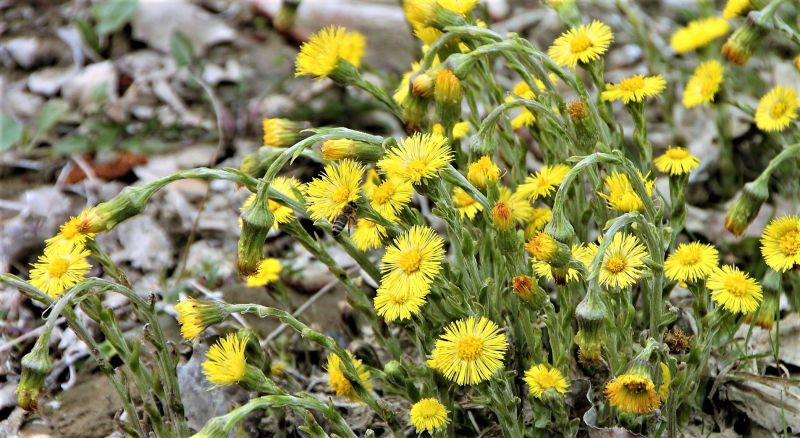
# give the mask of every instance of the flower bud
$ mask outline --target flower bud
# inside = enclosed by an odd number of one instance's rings
[[[220,416],[209,419],[200,431],[191,436],[191,438],[229,438],[230,434],[225,428],[226,423],[228,422],[228,418],[225,416]]]
[[[409,93],[398,103],[403,110],[403,119],[409,132],[417,132],[425,125],[428,109],[428,100]]]
[[[192,298],[188,298],[181,301],[175,305],[175,309],[178,313],[178,321],[181,327],[181,334],[184,339],[189,340],[195,340],[199,334],[207,328],[223,321],[226,316],[223,303],[211,300],[199,300]]]
[[[297,12],[300,2],[299,0],[287,0],[282,2],[278,13],[273,21],[274,28],[280,32],[289,32],[294,26]]]
[[[512,280],[512,289],[514,294],[522,301],[529,304],[535,311],[541,309],[544,305],[548,298],[546,294],[533,277],[526,275],[517,275]]]
[[[427,98],[432,97],[434,93],[435,83],[435,79],[431,72],[425,72],[417,75],[411,82],[411,91],[415,96]]]
[[[576,100],[569,103],[566,110],[575,127],[577,143],[579,150],[589,153],[594,151],[598,140],[598,131],[595,126],[587,105],[583,100]]]
[[[396,360],[390,360],[384,367],[384,372],[387,378],[393,383],[398,385],[402,385],[408,379],[408,375],[406,371],[402,366],[400,362]]]
[[[238,267],[240,274],[244,277],[252,275],[256,273],[260,262],[263,256],[263,246],[267,235],[274,222],[274,217],[267,205],[267,199],[259,200],[258,195],[256,201],[249,207],[243,210],[241,214],[242,222],[242,227],[240,237],[238,243]]]
[[[38,399],[44,388],[44,381],[52,365],[48,350],[49,336],[43,336],[37,342],[32,350],[21,359],[22,373],[20,382],[17,388],[17,402],[19,406],[26,410],[35,410],[38,406]]]
[[[759,309],[757,310],[758,314],[755,319],[755,324],[765,330],[771,330],[779,310],[779,297],[782,289],[781,280],[781,273],[773,270],[769,269],[765,275],[761,283],[762,286],[763,296]],[[745,323],[753,324],[752,318],[755,313],[746,316]]]
[[[285,148],[293,145],[300,140],[307,136],[300,132],[308,127],[307,122],[294,121],[283,118],[264,118],[262,122],[263,134],[263,141],[265,146],[281,148]]]
[[[137,187],[127,187],[115,197],[108,201],[101,203],[94,208],[95,214],[95,219],[91,221],[89,232],[96,233],[113,229],[117,225],[121,222],[143,212],[149,200],[163,185],[146,185]]]
[[[453,124],[460,118],[461,112],[461,102],[463,95],[461,81],[451,69],[444,68],[437,74],[434,92],[434,97],[436,104],[437,115],[445,125],[449,125]]]
[[[466,21],[462,15],[442,7],[440,3],[436,0],[403,0],[403,9],[408,20],[416,29],[430,27],[441,30],[448,26],[462,25],[467,24]]]
[[[494,226],[501,231],[507,231],[513,228],[515,224],[510,206],[505,201],[498,201],[492,209],[491,213]]]
[[[729,207],[724,224],[725,228],[735,236],[740,236],[755,218],[764,202],[768,199],[769,194],[766,180],[757,179],[749,183],[745,184],[743,191],[737,200]]]
[[[538,260],[543,261],[549,264],[553,267],[560,268],[565,267],[569,264],[571,257],[571,249],[566,245],[560,242],[545,232],[539,232],[525,244],[525,248]]]
[[[670,354],[675,355],[686,353],[690,347],[690,342],[692,337],[684,333],[682,329],[677,327],[667,331],[664,336],[664,342],[668,347]]]
[[[359,141],[347,139],[326,140],[321,147],[321,153],[324,160],[339,160],[349,158],[364,162],[375,162],[383,157],[383,150],[381,146]]]
[[[596,293],[589,292],[577,306],[575,314],[579,329],[575,337],[575,341],[579,349],[579,360],[584,366],[595,367],[599,365],[601,360],[602,349],[605,339],[605,332],[604,328],[607,310],[602,300],[598,297]]]
[[[261,146],[258,150],[243,157],[242,162],[239,169],[244,173],[255,178],[259,178],[264,175],[265,172],[275,159],[281,155],[281,152],[275,148],[267,146]]]
[[[728,39],[721,48],[721,53],[730,61],[738,65],[744,65],[759,47],[761,42],[768,31],[756,22],[757,13],[754,12],[749,15],[745,24],[737,29]]]

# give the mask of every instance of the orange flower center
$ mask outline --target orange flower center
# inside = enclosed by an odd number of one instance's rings
[[[346,187],[340,187],[335,189],[331,196],[332,201],[335,203],[343,203],[349,200],[350,196],[350,190]]]
[[[625,261],[619,256],[613,256],[606,262],[605,267],[607,270],[615,274],[622,272],[626,266]]]
[[[458,341],[457,350],[458,357],[463,360],[470,361],[477,360],[481,355],[483,347],[483,342],[480,338],[473,336],[466,336]]]
[[[800,232],[796,231],[790,231],[781,237],[779,244],[780,249],[783,254],[788,256],[792,256],[797,254],[800,250]]]
[[[577,34],[570,42],[570,50],[573,54],[577,54],[582,52],[592,46],[592,42],[590,38],[584,34]]]
[[[620,82],[619,87],[623,90],[627,92],[634,92],[638,91],[644,87],[645,83],[643,76],[639,75],[635,75],[635,76],[625,79]]]
[[[409,250],[402,255],[399,262],[399,266],[405,273],[410,274],[418,271],[420,267],[422,259],[422,254],[417,250]]]
[[[65,258],[59,258],[50,263],[50,265],[48,268],[48,274],[52,277],[60,277],[68,271],[69,265],[69,260]]]

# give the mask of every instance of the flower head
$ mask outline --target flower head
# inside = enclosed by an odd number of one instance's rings
[[[540,197],[546,197],[553,193],[557,187],[561,184],[569,171],[570,167],[566,165],[559,164],[553,166],[545,165],[537,172],[528,176],[523,183],[518,188],[518,193],[529,198],[529,199],[534,200]]]
[[[776,219],[769,223],[763,231],[761,238],[761,252],[766,263],[773,269],[780,272],[784,272],[800,266],[800,216],[785,216]]]
[[[557,38],[548,50],[548,54],[554,61],[560,65],[574,68],[579,63],[587,63],[599,59],[607,50],[614,38],[613,34],[609,26],[596,20],[588,25],[582,25],[572,28]]]
[[[494,183],[498,181],[500,176],[500,170],[496,164],[492,161],[491,157],[487,155],[483,155],[479,160],[469,164],[467,173],[467,177],[470,182],[477,187],[482,189],[486,187],[488,183]]]
[[[615,171],[604,178],[604,184],[608,194],[600,193],[600,196],[606,199],[609,208],[624,212],[640,211],[644,208],[644,204],[635,191],[632,184],[626,174]],[[645,190],[648,195],[652,195],[654,187],[654,182],[646,179],[639,173],[640,178],[645,186]]]
[[[411,137],[401,140],[399,146],[386,152],[385,157],[378,162],[377,166],[390,177],[394,177],[408,181],[414,184],[418,184],[425,180],[433,177],[441,170],[445,168],[452,158],[452,152],[445,137],[435,134],[425,134],[417,133]]]
[[[329,353],[327,360],[327,371],[329,375],[328,382],[331,389],[337,396],[347,398],[352,401],[358,401],[360,399],[352,384],[347,378],[344,373],[344,366],[339,356],[334,353]],[[372,387],[370,380],[370,372],[363,365],[361,360],[357,359],[348,351],[349,356],[357,373],[359,382],[367,389]]]
[[[351,237],[355,245],[359,250],[364,251],[380,248],[383,240],[386,236],[386,228],[368,219],[363,218],[359,218]]]
[[[303,137],[300,131],[306,128],[306,124],[302,122],[289,120],[284,118],[265,118],[262,120],[263,140],[264,145],[279,148],[285,148],[291,146]]]
[[[245,376],[247,364],[246,363],[245,350],[248,340],[246,337],[241,337],[234,333],[230,333],[225,337],[218,340],[215,344],[211,346],[206,354],[206,360],[202,363],[203,373],[206,376],[207,380],[216,386],[223,386],[237,383]]]
[[[86,249],[81,245],[74,245],[67,243],[59,243],[46,246],[43,254],[33,266],[31,270],[29,283],[55,300],[67,289],[82,281],[92,268],[86,258],[90,255],[90,251]]]
[[[440,237],[430,228],[422,226],[414,226],[404,234],[396,238],[391,246],[387,248],[382,261],[382,270],[384,274],[381,283],[381,289],[387,289],[395,292],[406,293],[417,296],[426,294],[429,290],[431,284],[441,269],[441,264],[445,254],[444,247],[444,240]]]
[[[781,131],[788,127],[792,121],[797,118],[797,111],[800,101],[795,90],[777,85],[764,96],[759,101],[755,114],[755,119],[757,127],[763,131]]]
[[[193,298],[188,298],[181,301],[175,305],[175,309],[178,313],[178,320],[182,337],[187,340],[194,340],[204,330],[210,326],[221,322],[224,318],[224,314],[219,303],[208,300],[197,300]]]
[[[605,253],[600,267],[599,280],[601,284],[617,288],[623,288],[633,285],[640,277],[644,268],[644,260],[647,255],[647,251],[635,236],[621,232],[615,234]]]
[[[670,44],[677,54],[683,54],[705,46],[714,40],[726,34],[729,30],[729,24],[724,18],[718,17],[710,17],[702,19],[696,20],[690,22],[684,27],[677,30],[671,37]]]
[[[408,181],[397,178],[389,178],[379,184],[372,190],[368,194],[368,198],[373,209],[380,214],[389,220],[394,221],[401,210],[410,202],[414,192],[413,187]]]
[[[266,258],[260,262],[256,273],[247,277],[246,281],[248,287],[264,286],[277,280],[280,278],[280,273],[282,270],[282,266],[279,260],[275,258]]]
[[[452,323],[445,328],[445,332],[436,342],[429,364],[450,380],[460,385],[473,385],[489,379],[495,372],[501,368],[504,354],[508,346],[505,335],[501,333],[498,325],[486,318],[469,317]]]
[[[636,414],[643,414],[652,412],[654,409],[660,406],[661,402],[653,382],[649,376],[644,373],[629,373],[617,377],[606,385],[604,392],[611,405],[625,412]]]
[[[426,398],[419,401],[413,405],[410,411],[410,420],[418,432],[427,431],[431,433],[441,428],[447,423],[448,417],[448,412],[444,405],[436,399],[432,398]]]
[[[735,266],[725,265],[711,273],[706,282],[707,287],[712,291],[711,296],[714,301],[732,313],[750,313],[756,310],[762,297],[761,286],[746,273],[739,271]]]
[[[519,129],[523,127],[531,126],[535,123],[536,119],[534,114],[527,108],[523,107],[519,115],[518,115],[512,119],[511,124],[513,130]]]
[[[664,263],[664,271],[666,276],[671,279],[676,281],[689,283],[704,279],[719,266],[718,250],[711,245],[696,242],[679,245]]]
[[[572,258],[579,261],[588,268],[597,252],[598,246],[591,242],[589,245],[583,245],[573,244],[571,247]],[[552,268],[547,262],[534,258],[532,262],[532,266],[537,276],[546,278],[548,280],[555,280],[552,272]],[[580,279],[580,272],[573,268],[568,268],[565,281],[570,282],[575,281]]]
[[[351,201],[356,201],[359,197],[359,186],[365,169],[355,161],[344,159],[335,164],[326,165],[322,176],[315,179],[305,185],[304,190],[309,212],[312,219],[316,220],[325,219],[332,223],[341,212],[343,207]]]
[[[673,175],[687,174],[692,170],[698,167],[699,163],[698,158],[691,154],[687,149],[680,147],[671,147],[670,145],[665,153],[656,158],[653,162],[659,171]]]
[[[382,317],[385,321],[390,322],[400,319],[401,320],[409,319],[413,315],[418,314],[422,307],[426,302],[427,289],[418,293],[409,290],[397,289],[393,289],[381,287],[378,290],[374,300],[374,306],[378,315]]]
[[[330,26],[319,31],[311,36],[302,46],[296,61],[296,76],[309,75],[321,79],[329,76],[335,71],[341,61],[345,61],[355,67],[359,67],[364,53],[365,39],[361,33],[348,31],[342,27]]]
[[[483,206],[478,201],[473,198],[465,191],[459,187],[454,187],[452,194],[453,205],[459,213],[459,216],[463,218],[467,218],[471,220],[475,217],[478,212],[483,210]]]
[[[620,100],[627,104],[631,102],[642,102],[645,98],[659,96],[666,86],[666,82],[661,75],[648,76],[638,75],[634,75],[621,81],[617,84],[606,84],[606,90],[602,92],[602,99],[608,101]]]
[[[727,1],[722,13],[723,18],[729,19],[741,16],[751,9],[751,0],[727,0]]]
[[[715,96],[719,89],[723,81],[724,68],[720,62],[715,60],[702,62],[696,69],[687,83],[683,93],[683,105],[687,108],[691,108],[696,106],[714,101]]]
[[[533,208],[527,224],[525,228],[525,239],[529,240],[538,232],[544,229],[547,224],[552,220],[552,212],[549,208],[543,207],[538,208]]]
[[[540,399],[544,396],[545,391],[552,389],[558,393],[565,394],[569,387],[569,383],[564,377],[558,369],[550,367],[544,363],[530,367],[525,373],[524,381],[528,384],[531,396]]]
[[[519,191],[512,193],[510,189],[504,186],[498,187],[499,197],[492,210],[492,217],[495,225],[498,229],[505,230],[509,229],[516,224],[524,224],[529,220],[533,212],[533,207],[526,197]]]
[[[61,244],[63,243],[75,246],[83,246],[87,240],[92,239],[96,234],[91,231],[97,218],[94,208],[90,208],[83,211],[76,217],[72,217],[59,228],[59,233],[46,241],[48,246]]]

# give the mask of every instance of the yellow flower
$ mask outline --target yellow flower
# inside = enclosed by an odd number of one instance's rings
[[[374,168],[370,168],[367,172],[364,180],[363,187],[363,191],[367,198],[371,198],[373,190],[379,185],[380,185],[382,181],[380,176]]]
[[[545,165],[537,172],[527,177],[524,182],[518,188],[518,193],[532,200],[542,197],[546,197],[553,193],[557,187],[561,184],[569,171],[571,167],[560,164],[552,166]]]
[[[706,284],[711,293],[712,299],[727,310],[733,313],[750,313],[756,310],[762,298],[761,286],[756,283],[748,274],[740,271],[735,266],[725,265],[710,274]]]
[[[493,217],[496,223],[500,218],[504,222],[508,222],[504,228],[509,228],[515,224],[525,224],[531,217],[534,210],[528,198],[519,191],[512,193],[510,189],[502,185],[498,187],[499,195],[498,200],[493,209]]]
[[[353,242],[358,249],[362,251],[366,251],[382,247],[382,241],[385,236],[386,238],[386,230],[383,226],[364,218],[359,218],[351,237]]]
[[[606,84],[606,90],[602,92],[602,99],[608,101],[620,100],[627,104],[631,102],[642,102],[645,98],[658,96],[666,88],[666,83],[661,75],[647,76],[639,75],[635,75],[628,78],[624,79],[618,84]]]
[[[234,333],[230,333],[225,337],[218,340],[215,344],[211,346],[206,354],[206,360],[202,363],[203,373],[206,376],[207,380],[216,386],[223,386],[237,383],[245,376],[247,364],[246,363],[245,351],[248,340],[246,337],[241,337]]]
[[[546,225],[552,220],[552,211],[548,208],[542,207],[544,208],[533,208],[529,219],[525,229],[525,239],[529,240],[539,231],[543,230]]]
[[[689,22],[686,26],[679,29],[671,36],[670,44],[677,54],[683,54],[705,46],[714,40],[726,34],[729,30],[729,23],[724,18],[718,17],[709,17],[702,19],[696,20]]]
[[[407,181],[397,178],[389,178],[378,185],[372,190],[368,196],[371,205],[374,210],[389,220],[394,221],[399,213],[410,201],[414,193],[413,186]]]
[[[795,90],[777,85],[764,96],[760,100],[755,113],[755,119],[757,127],[763,131],[783,131],[797,117],[798,99],[797,94]]]
[[[575,244],[571,246],[572,257],[580,262],[589,268],[598,248],[596,244],[592,243],[587,246]],[[537,276],[545,278],[550,281],[554,281],[551,267],[547,262],[534,258],[532,261],[532,266]],[[567,282],[576,281],[580,279],[580,275],[579,271],[573,268],[569,268],[566,275]]]
[[[340,61],[345,61],[358,68],[364,53],[365,39],[361,33],[348,31],[342,27],[330,26],[319,31],[311,36],[309,40],[302,45],[296,61],[296,71],[295,76],[309,75],[321,79],[330,75],[337,67]]]
[[[381,283],[381,289],[387,289],[394,292],[407,293],[414,295],[425,295],[429,290],[431,284],[440,271],[445,253],[444,248],[444,240],[440,237],[430,228],[422,226],[415,226],[395,239],[392,246],[388,247],[382,261],[382,267],[383,277]]]
[[[448,379],[460,385],[473,385],[489,379],[503,366],[502,360],[508,346],[505,335],[501,333],[498,325],[486,318],[469,317],[449,324],[445,329],[445,333],[436,341],[429,365],[440,372]]]
[[[331,223],[335,221],[336,217],[341,214],[342,208],[351,201],[356,201],[359,197],[359,186],[365,169],[355,161],[346,159],[334,164],[326,165],[322,176],[311,181],[304,186],[304,192],[310,216],[315,220],[327,219]]]
[[[766,263],[773,269],[777,271],[784,272],[800,266],[800,216],[784,216],[771,221],[763,231],[761,238],[761,252]]]
[[[382,287],[378,289],[374,302],[374,306],[378,315],[382,317],[387,322],[391,322],[398,319],[403,320],[408,319],[413,315],[418,314],[421,308],[426,302],[427,289],[418,293],[407,290],[399,289],[391,289]]]
[[[283,118],[265,118],[262,120],[263,140],[264,145],[273,147],[284,148],[291,146],[301,139],[301,130],[307,127],[304,122],[294,121]]]
[[[686,149],[681,147],[674,147],[670,146],[665,153],[656,158],[653,162],[658,170],[664,173],[668,173],[671,175],[678,175],[688,173],[699,166],[699,160]]]
[[[485,189],[488,183],[494,183],[498,181],[500,176],[500,170],[496,164],[492,161],[491,157],[487,155],[483,155],[479,160],[469,164],[468,168],[467,177],[470,182],[478,188]]]
[[[418,184],[424,180],[434,177],[437,173],[448,165],[452,157],[452,152],[446,138],[440,135],[416,133],[411,137],[402,140],[399,146],[386,152],[385,157],[378,162],[377,166],[387,175],[409,181],[414,184]]]
[[[587,63],[599,59],[607,50],[614,38],[613,34],[609,26],[599,21],[595,20],[590,24],[572,28],[557,38],[548,50],[548,54],[554,61],[560,65],[574,68],[579,63]]]
[[[558,246],[556,241],[552,236],[542,231],[535,235],[524,245],[526,250],[537,260],[547,263],[558,253]]]
[[[438,4],[444,8],[453,12],[463,15],[465,15],[472,11],[477,4],[479,0],[438,0]]]
[[[279,260],[275,258],[267,258],[258,263],[258,269],[256,273],[247,277],[246,282],[248,287],[264,286],[277,280],[280,278],[280,273],[282,270],[282,266]]]
[[[194,340],[203,330],[212,325],[221,322],[224,318],[224,314],[221,307],[217,302],[208,300],[197,300],[192,298],[188,298],[181,301],[175,305],[175,309],[178,313],[178,320],[182,337],[187,340]]]
[[[465,217],[471,220],[475,217],[477,213],[483,209],[483,206],[470,196],[467,192],[460,188],[457,187],[453,189],[452,196],[453,203],[461,218]]]
[[[674,251],[666,260],[664,264],[664,271],[666,276],[671,279],[677,281],[687,283],[695,282],[705,278],[718,267],[719,260],[717,249],[710,245],[697,242],[691,242],[691,243],[679,245]]]
[[[552,389],[561,394],[565,394],[569,387],[569,383],[557,368],[552,368],[545,364],[531,366],[525,373],[524,381],[528,384],[531,395],[540,400],[548,389]]]
[[[461,139],[467,136],[471,129],[469,123],[465,121],[461,121],[453,125],[453,139],[456,140]],[[433,133],[443,136],[445,135],[444,128],[440,123],[435,123],[432,129]]]
[[[331,389],[337,396],[347,398],[352,401],[359,401],[360,399],[351,382],[348,380],[343,371],[344,365],[338,355],[334,353],[329,353],[327,360],[327,370],[329,375],[328,382]],[[359,382],[367,389],[371,389],[372,385],[370,381],[370,373],[363,364],[361,360],[357,359],[349,351],[347,352],[357,372]]]
[[[649,413],[660,406],[661,402],[657,393],[653,382],[649,376],[636,373],[637,374],[624,374],[614,379],[606,385],[604,392],[609,401],[610,405],[628,413],[639,414]]]
[[[723,18],[728,19],[734,18],[742,15],[751,9],[751,0],[728,0],[723,10],[722,14]]]
[[[644,260],[647,255],[646,249],[634,235],[623,233],[616,233],[603,256],[599,274],[599,280],[601,284],[617,288],[622,288],[630,286],[636,283],[640,277],[644,268]]]
[[[671,372],[668,366],[663,362],[659,362],[659,366],[661,370],[662,382],[658,390],[658,395],[661,401],[665,402],[668,396],[669,392],[669,388],[671,384],[672,380]]]
[[[97,216],[94,208],[89,208],[80,213],[77,217],[72,217],[59,228],[59,233],[46,241],[48,246],[64,244],[75,246],[83,246],[87,240],[91,239],[95,236],[95,232],[91,232],[97,221]]]
[[[270,198],[267,203],[275,221],[272,227],[273,230],[278,229],[279,225],[291,222],[294,218],[294,212],[291,207],[286,206]],[[294,191],[300,187],[300,182],[295,178],[290,178],[279,176],[274,178],[269,187],[292,199],[299,201]],[[246,199],[239,211],[243,211],[251,207],[257,197],[254,192]]]
[[[523,127],[532,126],[535,122],[535,116],[530,110],[526,108],[522,108],[520,114],[512,119],[511,124],[513,130],[519,129]]]
[[[432,433],[441,428],[447,423],[448,417],[448,411],[442,403],[433,398],[426,398],[419,401],[413,405],[410,411],[410,420],[419,433],[424,430]]]
[[[635,192],[631,183],[626,174],[615,171],[604,178],[604,185],[609,194],[600,193],[600,196],[607,200],[608,207],[623,212],[641,211],[645,205]],[[654,181],[647,180],[640,174],[645,190],[648,195],[652,195],[654,187]]]
[[[72,245],[68,243],[61,243],[46,246],[43,253],[30,271],[30,284],[54,299],[60,297],[63,292],[83,280],[92,268],[86,259],[91,253],[81,245]]]
[[[712,102],[723,81],[724,68],[720,62],[715,60],[711,60],[702,63],[696,68],[693,74],[687,83],[683,93],[683,105],[687,108],[691,108],[695,106]]]

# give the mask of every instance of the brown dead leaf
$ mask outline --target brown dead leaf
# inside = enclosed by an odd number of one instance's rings
[[[107,181],[116,180],[126,175],[135,167],[147,163],[148,159],[146,155],[134,154],[123,150],[110,161],[96,164],[92,164],[92,171],[96,177]],[[78,166],[72,168],[65,180],[66,184],[75,184],[85,179],[87,174]]]

